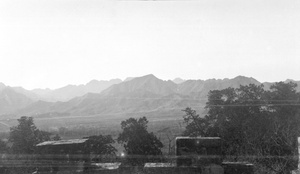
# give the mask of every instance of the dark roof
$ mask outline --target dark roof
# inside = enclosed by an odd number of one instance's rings
[[[181,139],[187,139],[202,140],[219,140],[222,138],[218,137],[176,137],[176,140]]]
[[[75,144],[80,144],[84,143],[89,139],[73,139],[69,140],[65,140],[53,141],[48,141],[37,144],[36,146],[45,146],[60,145]]]

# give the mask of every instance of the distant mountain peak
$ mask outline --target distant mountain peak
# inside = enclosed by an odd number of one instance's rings
[[[285,81],[286,83],[293,82],[297,82],[295,80],[291,79],[286,79]]]
[[[142,83],[147,82],[162,81],[164,81],[158,78],[152,74],[149,74],[144,76],[138,77],[137,77],[131,80],[133,82],[144,82]]]
[[[123,81],[125,82],[133,80],[135,77],[128,77]]]
[[[157,77],[152,74],[147,74],[149,75],[146,75],[139,78],[150,78],[153,79],[151,78],[158,79]]]
[[[174,83],[179,84],[184,82],[186,81],[180,78],[174,78],[176,79],[172,80]]]
[[[175,90],[176,86],[176,84],[171,81],[165,81],[158,78],[152,74],[148,74],[148,75],[137,77],[129,81],[125,81],[122,83],[113,86],[102,92],[103,95],[119,95],[137,93],[142,93],[146,94],[147,93],[151,93],[155,95],[167,95],[171,93]]]
[[[94,79],[90,81],[85,85],[93,84],[97,84],[99,81],[95,79]]]
[[[252,77],[248,77],[240,75],[239,75],[234,78],[232,79],[254,79]]]
[[[106,83],[110,82],[114,83],[118,83],[122,82],[122,80],[117,78],[116,79],[104,80],[99,80],[101,81],[94,79],[92,80],[85,85],[95,85],[101,83]]]
[[[4,83],[0,82],[0,90],[4,89],[5,87],[6,89],[6,85]]]
[[[234,78],[233,79],[233,80],[246,81],[250,80],[252,83],[261,83],[252,77],[248,77],[240,75]]]

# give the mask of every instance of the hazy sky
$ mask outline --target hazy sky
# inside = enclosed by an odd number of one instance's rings
[[[84,84],[93,79],[102,80],[140,76],[148,74],[153,74],[164,80],[180,77],[186,79],[232,78],[238,75],[253,77],[262,82],[267,81],[282,81],[288,78],[300,81],[300,0],[234,0],[153,1],[73,0],[0,0],[0,81],[10,86],[22,86],[28,89],[49,87],[53,89],[70,84]]]

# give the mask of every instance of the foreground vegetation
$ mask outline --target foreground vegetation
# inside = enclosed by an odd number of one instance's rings
[[[258,86],[252,84],[248,86],[241,86],[238,88],[229,88],[222,90],[218,90],[210,91],[207,104],[208,114],[202,119],[195,111],[190,108],[186,108],[184,119],[187,124],[186,129],[183,134],[187,136],[217,136],[223,139],[224,150],[223,154],[231,159],[228,160],[246,160],[251,161],[260,166],[258,173],[278,173],[282,174],[288,173],[292,170],[297,168],[297,138],[300,134],[300,93],[295,90],[297,85],[291,82],[287,83],[279,82],[271,86],[270,91],[264,90],[262,85]]]

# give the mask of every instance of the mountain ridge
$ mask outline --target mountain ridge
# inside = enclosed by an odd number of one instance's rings
[[[186,80],[178,84],[170,80],[162,80],[151,74],[133,78],[129,80],[123,81],[116,79],[108,81],[102,81],[93,80],[85,85],[69,85],[61,88],[57,95],[64,92],[78,92],[78,94],[67,100],[57,101],[51,101],[43,100],[35,93],[30,98],[31,93],[21,87],[9,87],[5,86],[1,91],[7,88],[11,90],[11,93],[5,92],[2,96],[11,94],[12,98],[2,97],[2,105],[8,107],[0,109],[0,115],[10,113],[21,115],[37,116],[46,114],[53,115],[80,115],[84,116],[93,115],[114,114],[125,115],[131,113],[146,113],[153,110],[153,114],[158,116],[161,113],[171,113],[178,116],[185,107],[193,107],[198,109],[199,113],[206,112],[203,108],[207,99],[207,95],[210,90],[218,90],[230,87],[236,88],[242,85],[246,85],[253,83],[257,85],[263,84],[268,88],[274,83],[262,83],[251,77],[240,76],[230,79]],[[292,81],[298,84],[297,90],[300,91],[300,81]],[[49,94],[50,89],[45,91],[39,91],[39,93]],[[21,103],[16,106],[17,100],[14,99],[20,99]],[[107,85],[106,89],[100,85],[100,83]],[[82,92],[84,88],[86,91]],[[98,88],[99,86],[104,88]]]

